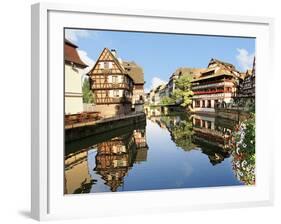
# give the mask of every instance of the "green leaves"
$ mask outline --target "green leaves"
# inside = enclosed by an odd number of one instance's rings
[[[192,137],[194,133],[193,131],[191,122],[187,120],[183,120],[176,126],[172,128],[172,133],[173,139],[178,147],[181,147],[185,151],[189,151],[194,148],[194,144],[192,142]]]
[[[234,169],[237,175],[237,178],[246,184],[253,185],[255,182],[255,115],[256,114],[252,113],[250,118],[240,123],[237,130],[234,134],[234,140],[233,144],[234,148],[233,154],[234,162]]]
[[[192,102],[192,101],[191,97],[193,96],[193,92],[191,90],[191,83],[192,77],[187,75],[186,75],[179,77],[175,82],[176,88],[173,93],[172,97],[174,98],[176,102],[181,102],[181,106],[185,107],[191,104]]]
[[[175,100],[174,99],[167,96],[164,96],[161,100],[160,104],[163,105],[171,105],[175,104]]]
[[[82,89],[83,95],[83,103],[93,103],[94,101],[93,95],[91,90],[90,88],[90,84],[88,79],[85,79],[83,83]]]

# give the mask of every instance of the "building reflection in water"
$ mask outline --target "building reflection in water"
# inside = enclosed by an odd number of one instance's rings
[[[175,143],[179,147],[185,151],[196,150],[200,150],[207,155],[211,164],[214,165],[221,163],[225,158],[229,158],[231,154],[230,144],[231,134],[233,131],[236,123],[237,122],[208,116],[197,115],[193,115],[189,116],[182,114],[170,116],[151,116],[150,120],[158,124],[159,127],[167,129],[171,133],[171,138]]]
[[[194,143],[199,145],[201,148],[203,153],[207,154],[211,163],[214,165],[221,163],[224,159],[230,157],[232,149],[230,148],[231,135],[234,129],[236,122],[228,120],[212,117],[193,115],[192,119],[194,134],[193,139]]]
[[[88,168],[88,150],[82,150],[78,152],[66,157],[65,160],[65,185],[64,192],[65,194],[78,193],[88,193],[90,190],[91,186],[94,181],[91,177]]]
[[[231,144],[231,138],[232,134],[238,122],[209,116],[197,115],[186,116],[186,113],[175,113],[171,115],[159,116],[149,116],[149,127],[147,131],[150,135],[156,131],[156,135],[163,133],[170,134],[170,139],[173,143],[168,150],[159,150],[159,143],[162,139],[148,139],[152,149],[150,159],[148,155],[148,148],[146,136],[146,124],[126,128],[108,132],[101,136],[95,136],[86,140],[82,140],[66,148],[65,165],[65,194],[87,193],[92,192],[119,191],[136,189],[135,185],[141,183],[140,189],[158,189],[154,186],[162,187],[157,180],[151,181],[157,175],[161,174],[161,170],[166,173],[166,167],[172,167],[175,169],[189,162],[189,159],[194,158],[193,165],[196,168],[195,161],[199,160],[200,167],[196,171],[196,177],[189,176],[185,186],[192,182],[196,184],[198,179],[198,175],[202,175],[201,179],[205,181],[206,169],[210,170],[209,175],[211,179],[213,172],[225,172],[220,181],[224,181],[225,176],[228,175],[227,180],[221,185],[232,183],[235,185],[248,184],[253,185],[255,181],[254,161],[247,158],[247,155],[236,155]],[[171,178],[169,183],[183,177],[180,169],[173,177],[168,177],[162,174],[163,180]],[[182,160],[182,150],[188,152],[192,150],[198,150],[199,154],[195,153],[186,154],[188,160]],[[158,170],[159,164],[161,160],[165,161],[162,168]],[[177,160],[171,159],[170,154],[176,155]],[[205,182],[198,186],[204,186]],[[149,159],[151,162],[145,162]],[[149,185],[153,182],[154,185]]]
[[[65,160],[65,194],[88,193],[92,191],[98,181],[102,182],[109,187],[110,191],[115,192],[118,188],[123,186],[124,180],[128,173],[135,163],[140,163],[147,160],[147,152],[148,148],[146,140],[145,127],[140,129],[135,129],[122,135],[117,136],[110,139],[94,145],[86,149],[79,150],[79,152],[69,155]],[[91,155],[96,156],[94,160],[89,159],[88,155],[91,151],[91,147],[96,152]],[[100,177],[99,181],[91,176],[98,176]],[[94,168],[92,164],[88,164],[95,161]],[[96,175],[90,175],[94,172]]]

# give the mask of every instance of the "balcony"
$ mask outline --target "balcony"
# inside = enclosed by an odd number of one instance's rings
[[[95,101],[96,104],[115,104],[126,103],[130,103],[132,102],[132,98],[130,97],[108,97],[104,98],[96,98]]]
[[[227,98],[234,97],[235,93],[229,92],[223,92],[207,91],[199,91],[201,92],[194,93],[193,99],[210,99]]]
[[[209,94],[224,93],[230,93],[226,91],[225,92],[222,88],[222,90],[212,90],[202,91],[198,91],[194,92],[194,95],[200,95]]]
[[[212,87],[232,87],[234,85],[233,82],[227,81],[223,82],[210,82],[203,85],[196,85],[192,86],[192,90],[196,90],[201,89]]]
[[[133,87],[130,87],[128,83],[95,83],[92,85],[92,89],[96,90],[109,89],[128,89],[128,90],[132,88]]]

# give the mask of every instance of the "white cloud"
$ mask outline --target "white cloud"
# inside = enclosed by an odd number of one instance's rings
[[[145,88],[144,92],[145,91],[147,93],[152,89],[158,87],[159,85],[166,84],[167,82],[163,80],[161,80],[158,76],[157,78],[156,76],[152,78],[151,82],[151,86],[149,88]]]
[[[242,48],[243,49],[237,48],[238,54],[237,56],[236,54],[236,58],[240,67],[245,71],[248,69],[251,69],[253,65],[254,53],[250,54],[249,53],[247,50]]]
[[[82,74],[83,76],[89,72],[94,65],[95,63],[95,61],[89,57],[86,51],[80,50],[78,49],[77,51],[81,60],[86,64],[89,66],[83,70],[83,74]]]
[[[90,35],[89,31],[85,30],[71,29],[66,29],[65,32],[65,37],[69,40],[75,42],[77,42],[79,38],[84,38],[90,36]]]
[[[94,65],[95,61],[89,57],[87,52],[83,50],[79,50],[79,49],[77,50],[80,57],[82,61],[86,63],[89,67]]]
[[[146,93],[147,93],[152,89],[145,88],[144,91]]]
[[[151,82],[152,83],[151,88],[151,89],[154,88],[158,87],[159,85],[166,84],[166,81],[162,80],[158,77],[153,77]]]

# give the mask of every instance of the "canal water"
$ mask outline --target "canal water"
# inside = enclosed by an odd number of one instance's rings
[[[227,120],[209,116],[196,115],[188,116],[183,113],[162,116],[153,114],[148,116],[146,122],[134,126],[107,132],[102,135],[90,137],[66,144],[65,163],[65,194],[124,191],[150,190],[186,188],[244,185],[234,168],[236,162],[229,144],[230,136],[236,124],[235,121]]]

